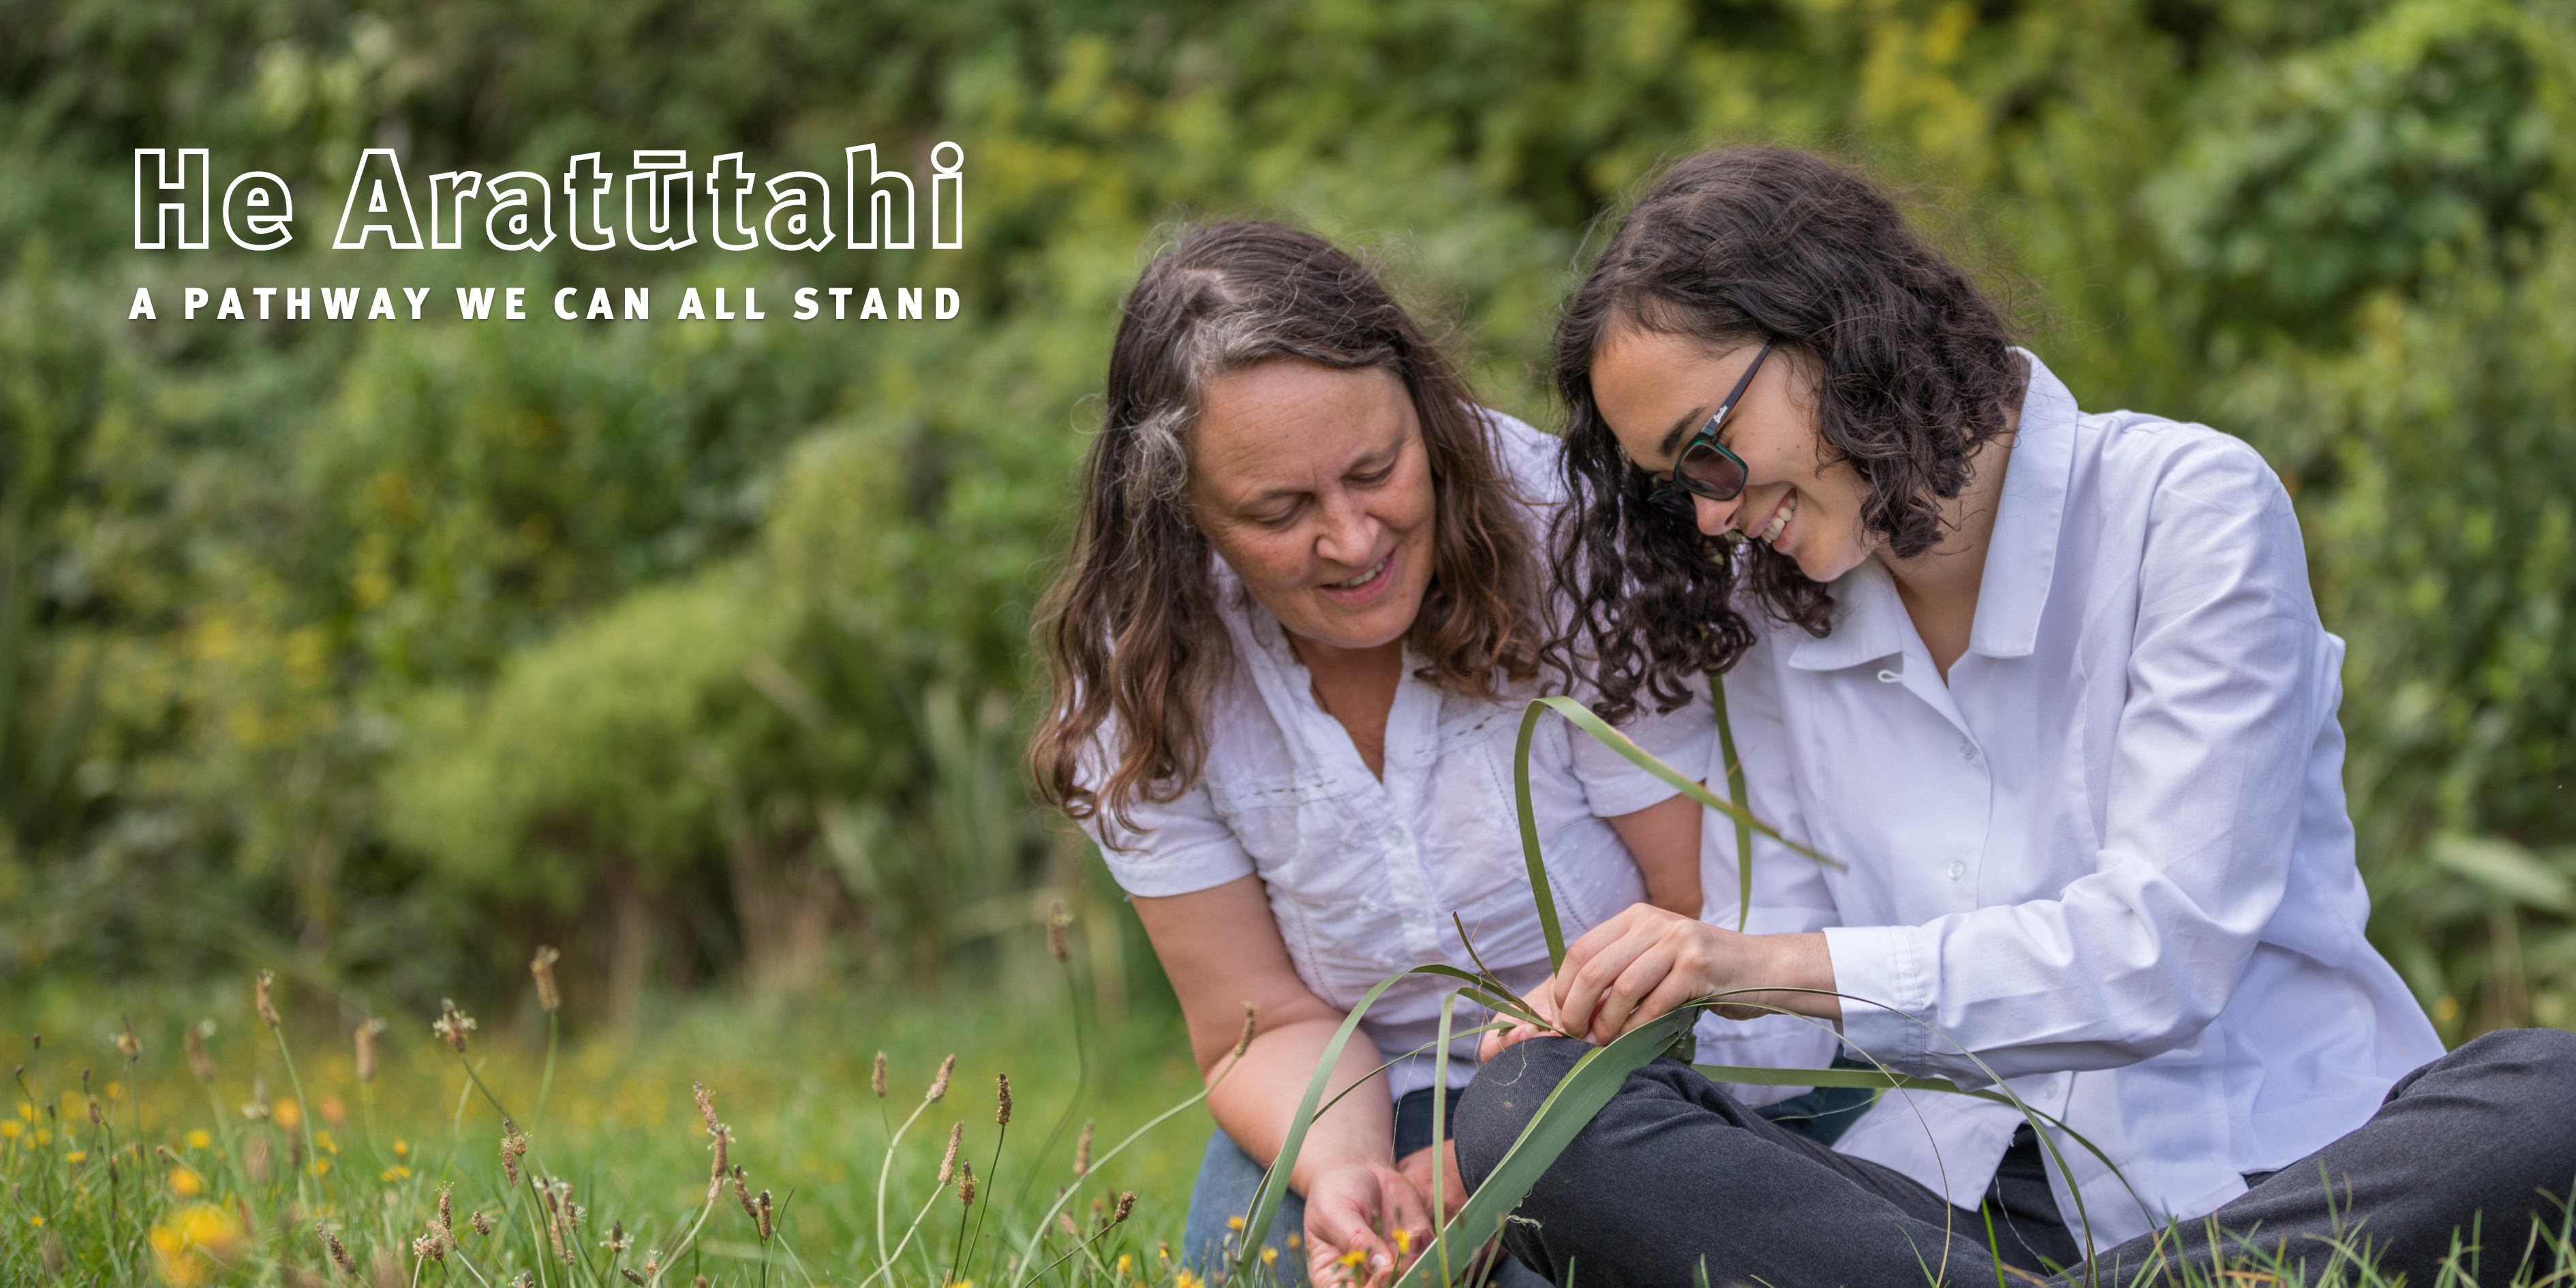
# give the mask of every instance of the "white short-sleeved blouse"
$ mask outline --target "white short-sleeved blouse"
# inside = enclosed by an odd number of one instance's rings
[[[1383,781],[1371,774],[1340,724],[1321,708],[1276,619],[1249,597],[1219,559],[1219,607],[1238,664],[1212,695],[1207,759],[1199,781],[1170,803],[1139,803],[1132,832],[1097,818],[1086,822],[1115,878],[1129,894],[1168,897],[1258,874],[1297,975],[1321,1000],[1345,1010],[1385,977],[1430,962],[1475,969],[1451,917],[1463,922],[1482,961],[1515,990],[1528,990],[1549,973],[1545,945],[1525,873],[1515,814],[1512,758],[1526,693],[1495,703],[1448,693],[1415,677],[1420,661],[1409,652],[1386,728]],[[1532,755],[1533,803],[1558,909],[1569,941],[1645,895],[1641,873],[1605,818],[1644,809],[1676,793],[1552,716],[1539,726]],[[1440,1000],[1455,982],[1417,975],[1377,1000],[1362,1028],[1387,1061],[1436,1042]],[[1532,506],[1532,532],[1544,533],[1544,510],[1561,498],[1554,439],[1506,415],[1483,413],[1503,470]],[[1666,716],[1643,715],[1625,732],[1692,779],[1704,776],[1713,724],[1704,698]],[[1396,1096],[1433,1084],[1432,1054],[1425,1051],[1390,1070]],[[1453,1043],[1447,1081],[1462,1086],[1474,1072],[1474,1039]],[[1452,1023],[1462,1030],[1484,1021],[1484,1011],[1462,1004]],[[1092,782],[1109,755],[1106,738],[1084,762]]]
[[[2395,1079],[2443,1051],[2419,1005],[2363,935],[2368,909],[2341,785],[2340,641],[2321,628],[2290,498],[2258,453],[2215,430],[2134,413],[2082,414],[2064,385],[2035,359],[1981,583],[1969,648],[1942,681],[1882,565],[1867,561],[1835,583],[1833,629],[1824,638],[1758,621],[1759,644],[1725,679],[1754,812],[1849,866],[1834,873],[1757,841],[1753,931],[1824,931],[1839,990],[1884,1005],[1844,1004],[1843,1034],[1896,1069],[1983,1085],[1989,1067],[2035,1107],[2060,1116],[2116,1160],[2140,1199],[2072,1141],[2063,1147],[2101,1246],[2204,1213],[2245,1190],[2240,1174],[2282,1168],[2365,1122]],[[1885,1163],[1973,1208],[2021,1119],[2008,1106],[1934,1093],[1886,1095],[1836,1146]],[[1817,1029],[1773,1018],[1744,1025],[1702,1021],[1703,1059],[1813,1068],[1831,1053]],[[1703,826],[1710,920],[1733,924],[1736,886],[1731,828]],[[2054,1176],[2060,1210],[2076,1220],[2066,1177]]]

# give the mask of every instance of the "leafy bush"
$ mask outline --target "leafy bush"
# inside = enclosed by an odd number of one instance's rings
[[[1022,804],[1012,752],[1030,700],[1026,615],[1061,530],[1119,294],[1174,216],[1275,214],[1365,246],[1456,339],[1490,402],[1538,419],[1549,317],[1595,216],[1667,155],[1725,140],[1833,147],[1884,174],[2011,303],[2083,401],[2203,419],[2257,443],[2297,492],[2327,623],[2349,639],[2350,786],[2385,943],[2453,1037],[2576,1005],[2563,884],[2576,825],[2565,797],[2567,461],[2571,27],[2563,11],[2474,0],[2030,5],[1919,0],[1209,6],[958,4],[647,6],[439,0],[404,7],[36,0],[0,12],[0,376],[0,954],[12,975],[196,971],[245,953],[414,1002],[505,971],[490,925],[563,940],[621,992],[751,970],[792,981],[847,959],[927,972],[1031,909],[1031,887],[1091,880],[1078,848]],[[554,166],[588,147],[681,147],[829,169],[842,142],[878,140],[917,164],[939,138],[968,147],[969,250],[835,255],[372,253],[123,251],[132,147],[196,144],[294,178],[306,233],[337,204],[361,146],[398,145],[412,170]],[[953,285],[965,316],[933,324],[483,323],[125,323],[133,288],[272,283],[649,287],[660,305],[719,278],[779,297],[822,274],[849,285]]]

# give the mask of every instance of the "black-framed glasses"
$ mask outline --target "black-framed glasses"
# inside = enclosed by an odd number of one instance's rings
[[[1692,497],[1703,496],[1716,501],[1729,501],[1742,494],[1750,474],[1743,460],[1718,440],[1720,429],[1772,351],[1773,342],[1766,342],[1720,405],[1696,433],[1683,444],[1676,458],[1672,478],[1656,487],[1648,499],[1666,509],[1684,513],[1692,509]]]

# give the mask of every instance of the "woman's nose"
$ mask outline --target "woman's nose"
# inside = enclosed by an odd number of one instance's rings
[[[1734,499],[1720,501],[1696,494],[1692,496],[1696,526],[1707,536],[1719,536],[1728,529],[1733,517],[1743,503],[1743,496],[1740,492]]]
[[[1356,498],[1345,496],[1325,501],[1323,508],[1323,530],[1317,542],[1317,554],[1322,558],[1357,569],[1369,562],[1374,554],[1379,523]]]

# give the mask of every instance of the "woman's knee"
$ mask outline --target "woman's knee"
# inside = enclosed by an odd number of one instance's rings
[[[1462,1177],[1471,1188],[1479,1184],[1517,1138],[1560,1080],[1591,1046],[1576,1039],[1541,1037],[1520,1042],[1487,1061],[1458,1099],[1454,1131]]]
[[[2576,1033],[2553,1029],[2516,1029],[2487,1032],[2407,1080],[2418,1093],[2433,1092],[2470,1101],[2482,1109],[2490,1145],[2528,1158],[2539,1166],[2569,1173],[2557,1178],[2562,1189],[2576,1173]]]

